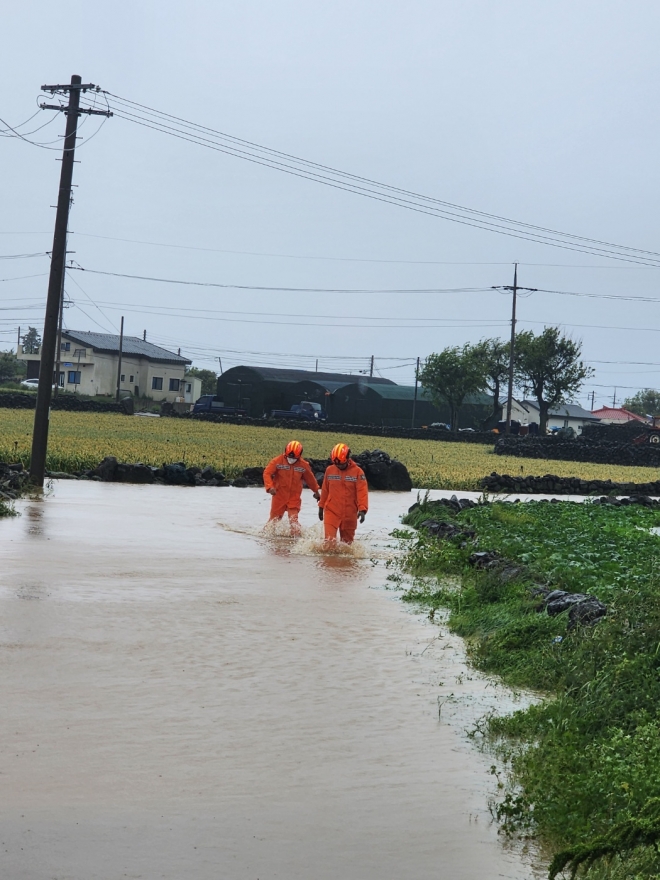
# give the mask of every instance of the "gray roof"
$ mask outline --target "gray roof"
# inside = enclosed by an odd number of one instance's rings
[[[314,382],[330,389],[331,384],[339,388],[347,384],[360,383],[371,385],[396,385],[392,380],[376,377],[325,372],[316,372],[304,370],[267,367],[244,365],[240,365],[225,371],[224,376],[229,376],[235,370],[249,370],[254,372],[264,381],[295,383],[303,381]]]
[[[582,419],[586,421],[600,421],[600,419],[591,412],[586,410],[578,404],[566,403],[568,404],[559,404],[549,411],[549,417]],[[527,400],[519,401],[526,409],[532,408],[535,412],[539,412],[539,407],[536,401]]]
[[[153,361],[174,363],[183,365],[193,363],[188,359],[137,337],[123,336],[122,354],[143,357]],[[90,332],[84,332],[72,330],[63,330],[61,335],[84,346],[99,351],[115,353],[119,353],[119,335]]]

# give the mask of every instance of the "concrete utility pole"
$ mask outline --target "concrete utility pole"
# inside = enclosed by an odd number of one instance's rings
[[[123,346],[124,324],[124,316],[121,316],[120,327],[119,353],[117,378],[116,397],[116,402],[119,402],[120,395],[121,377],[122,364]]]
[[[68,93],[68,106],[41,104],[41,109],[53,109],[65,113],[67,117],[55,225],[41,353],[39,380],[33,432],[30,466],[30,479],[35,486],[43,486],[47,451],[50,407],[57,340],[58,319],[62,294],[69,210],[71,198],[72,179],[78,117],[82,114],[111,116],[110,111],[99,111],[80,107],[80,93],[97,88],[92,84],[83,84],[80,76],[74,75],[69,85],[44,85],[41,90],[52,93]]]
[[[421,358],[417,357],[415,377],[414,395],[412,411],[411,428],[415,428],[415,423],[416,407],[418,392],[418,380],[420,365],[420,359]]]
[[[509,290],[512,291],[512,307],[511,328],[510,347],[509,370],[507,400],[505,433],[510,435],[513,394],[515,353],[516,304],[517,306],[517,294],[519,290],[531,291],[536,293],[537,289],[519,287],[517,281],[517,262],[514,265],[514,278],[512,286],[495,286],[491,289]]]
[[[62,284],[60,296],[57,337],[56,350],[55,377],[55,386],[53,390],[53,396],[57,397],[59,389],[59,377],[61,365],[61,343],[63,320],[64,298],[64,290],[66,267],[66,247],[65,250],[65,260],[62,272]]]
[[[369,372],[370,377],[373,377],[374,367],[374,357],[372,354],[370,361],[370,374]]]
[[[21,329],[19,325],[18,329],[17,344],[17,355],[18,353],[18,349],[20,345],[21,339]]]

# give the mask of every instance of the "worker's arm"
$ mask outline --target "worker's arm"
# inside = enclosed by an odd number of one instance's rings
[[[265,491],[270,492],[271,489],[275,489],[274,481],[274,477],[277,472],[277,457],[276,459],[271,460],[264,470],[263,475]]]
[[[324,477],[321,490],[321,494],[319,503],[319,507],[324,508],[327,502],[329,493],[329,482],[325,474]]]
[[[368,509],[368,486],[366,477],[362,471],[358,476],[357,481],[357,501],[358,511],[367,513]]]

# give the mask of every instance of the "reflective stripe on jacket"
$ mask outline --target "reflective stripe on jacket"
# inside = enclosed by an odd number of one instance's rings
[[[282,495],[300,499],[304,483],[314,492],[319,492],[319,486],[308,462],[301,458],[292,465],[288,463],[286,455],[282,454],[271,460],[264,470],[263,477],[266,491],[274,487],[278,496]]]

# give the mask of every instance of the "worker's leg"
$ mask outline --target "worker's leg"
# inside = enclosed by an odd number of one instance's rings
[[[269,521],[282,518],[287,509],[287,499],[276,495],[271,497],[271,507]]]
[[[340,540],[344,543],[349,544],[353,543],[357,525],[357,520],[343,520],[339,526]]]
[[[340,525],[340,519],[326,510],[324,513],[323,527],[324,525],[324,538],[326,542],[332,541],[336,542],[337,538],[337,531]]]
[[[298,517],[300,509],[299,506],[287,507],[291,534],[294,537],[299,537],[302,532]]]

